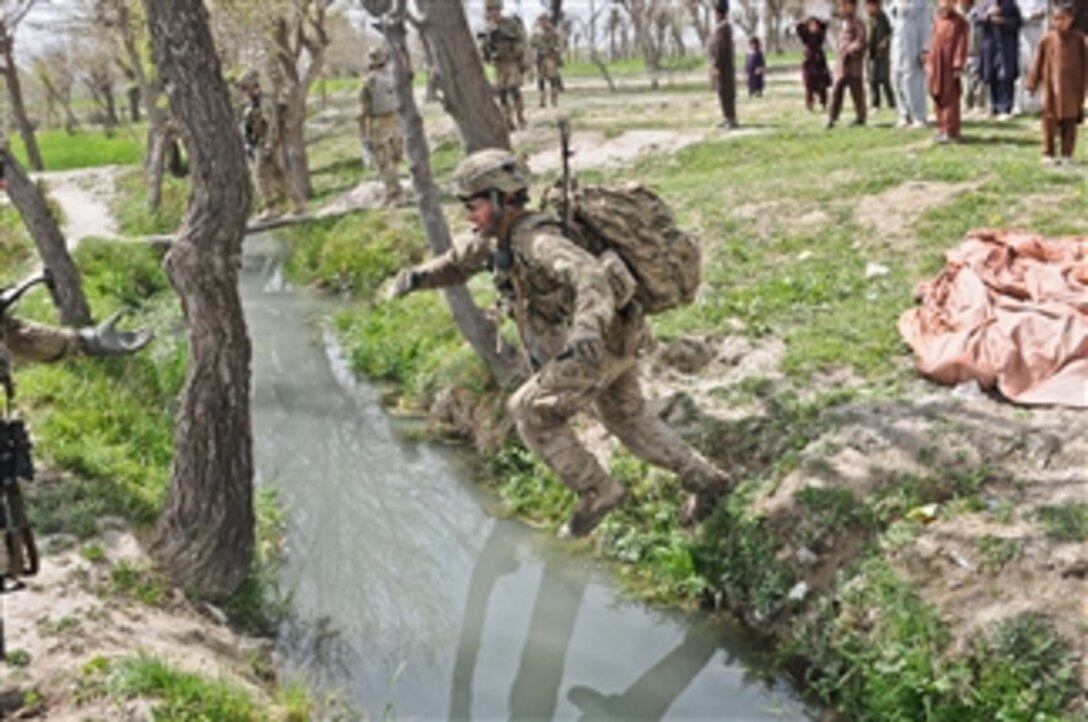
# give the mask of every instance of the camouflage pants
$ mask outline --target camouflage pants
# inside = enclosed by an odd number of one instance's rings
[[[289,199],[293,209],[297,211],[305,208],[305,200],[289,180],[277,156],[278,152],[263,147],[257,150],[256,157],[251,163],[252,170],[256,180],[257,189],[261,199],[261,208],[263,212],[276,211],[284,199]]]
[[[558,96],[561,89],[561,80],[559,74],[559,62],[553,57],[545,57],[538,63],[538,88],[540,92],[540,107],[546,107],[546,94],[550,91],[551,106],[557,106]]]
[[[401,195],[402,191],[396,167],[403,157],[403,142],[396,114],[385,114],[369,118],[369,132],[366,138],[370,141],[373,160],[385,185],[387,201],[398,199]]]
[[[525,126],[524,111],[524,103],[521,92],[521,86],[524,82],[521,67],[518,62],[500,62],[495,65],[496,71],[495,90],[505,117],[510,128],[515,128],[515,113],[517,122],[523,127]]]
[[[694,492],[716,487],[724,476],[648,409],[641,390],[636,357],[607,355],[600,368],[589,367],[573,359],[556,360],[547,364],[521,387],[510,400],[509,407],[523,441],[575,492],[583,493],[610,484],[610,477],[594,455],[582,445],[571,428],[570,421],[579,411],[595,409],[601,422],[638,458],[676,473],[685,489]]]

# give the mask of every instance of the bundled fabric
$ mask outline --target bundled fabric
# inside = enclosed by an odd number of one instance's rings
[[[948,266],[933,280],[922,283],[916,291],[920,306],[901,315],[898,331],[915,352],[918,371],[939,383],[954,384],[975,380],[984,388],[997,388],[1008,400],[1027,405],[1054,405],[1088,408],[1088,237],[1045,238],[1024,231],[982,230],[969,233],[959,247],[947,254]]]

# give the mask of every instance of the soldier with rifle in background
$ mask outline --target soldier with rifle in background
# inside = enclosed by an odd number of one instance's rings
[[[562,50],[562,39],[552,23],[550,15],[545,13],[539,16],[530,39],[530,46],[534,55],[538,86],[540,93],[540,107],[545,108],[549,89],[551,105],[556,108],[559,94],[563,89],[559,68],[563,65]]]
[[[503,0],[485,0],[487,23],[485,31],[477,35],[484,61],[493,65],[495,70],[495,89],[509,129],[526,128],[524,103],[521,91],[524,74],[528,69],[526,32],[522,21],[516,16],[503,16]]]
[[[261,213],[257,220],[270,220],[280,215],[279,206],[283,199],[291,199],[293,214],[300,215],[305,212],[305,199],[289,180],[282,163],[282,134],[277,124],[269,119],[268,110],[262,106],[262,97],[258,73],[253,69],[244,74],[237,84],[248,100],[242,111],[242,130],[246,153],[262,203]]]
[[[360,92],[361,113],[358,120],[364,155],[364,166],[368,160],[376,165],[385,187],[385,204],[394,205],[402,200],[402,189],[396,168],[403,155],[403,143],[397,113],[399,106],[393,79],[389,66],[389,53],[383,45],[376,45],[369,50],[369,68]]]

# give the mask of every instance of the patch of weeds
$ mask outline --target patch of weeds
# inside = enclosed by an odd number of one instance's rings
[[[111,592],[137,600],[149,606],[160,606],[164,603],[169,587],[168,581],[149,567],[122,560],[111,569],[108,588]]]
[[[9,666],[19,668],[24,668],[30,665],[32,658],[28,651],[21,649],[13,649],[7,651],[4,660]]]
[[[117,660],[110,665],[106,686],[110,694],[124,698],[151,697],[157,700],[154,712],[155,718],[175,722],[200,722],[204,720],[215,720],[219,722],[248,722],[268,714],[245,690],[222,681],[212,681],[195,674],[179,671],[161,660],[145,655]]]
[[[512,513],[527,516],[543,521],[553,527],[558,527],[570,514],[575,502],[575,495],[569,490],[530,452],[516,442],[511,442],[498,452],[490,463],[489,472],[498,485],[500,495],[505,505]]]
[[[974,718],[964,716],[966,706],[961,698],[969,690],[970,674],[966,664],[952,660],[942,663],[942,655],[951,637],[934,609],[920,599],[912,586],[897,575],[881,558],[871,557],[862,564],[858,575],[840,585],[838,598],[829,595],[821,600],[817,614],[810,618],[789,646],[807,660],[809,687],[826,702],[834,706],[849,719],[909,722],[920,720],[960,721]]]
[[[1063,712],[1080,691],[1077,674],[1078,655],[1060,635],[1049,620],[1037,614],[1028,613],[994,624],[986,634],[976,638],[971,654],[976,680],[973,686],[974,720],[1055,720],[1063,718]]]
[[[760,521],[749,517],[741,510],[734,509],[731,505],[721,505],[705,524],[693,551],[697,570],[715,591],[720,591],[733,607],[750,610],[756,621],[763,622],[771,619],[783,608],[788,592],[794,581],[793,573],[777,559],[778,544]]]
[[[134,170],[118,177],[116,185],[117,193],[112,210],[122,232],[131,236],[164,235],[174,233],[179,227],[190,192],[190,187],[187,179],[178,179],[168,174],[164,175],[160,204],[158,209],[152,211],[148,206],[147,186],[145,176],[141,170]]]
[[[37,626],[40,634],[44,636],[60,636],[78,630],[82,627],[82,623],[80,619],[74,616],[68,615],[55,620],[44,618],[37,620]]]
[[[806,546],[811,546],[826,537],[856,527],[870,528],[875,525],[876,518],[872,511],[861,503],[850,489],[834,488],[806,487],[795,494],[794,499],[803,510],[798,526],[789,532],[796,542]]]
[[[697,571],[690,538],[678,526],[678,511],[680,503],[686,496],[674,474],[650,467],[621,447],[613,456],[610,468],[612,475],[628,489],[629,495],[624,506],[605,518],[600,533],[602,554],[624,563],[623,572],[625,579],[645,597],[659,601],[674,602],[699,598],[707,588],[706,579]]]
[[[1041,507],[1037,510],[1036,515],[1048,537],[1060,541],[1083,541],[1088,540],[1088,503],[1069,502],[1065,504]]]
[[[104,547],[99,543],[91,543],[81,547],[79,553],[82,558],[93,563],[98,563],[106,560],[106,553]]]
[[[912,509],[929,504],[944,504],[948,502],[963,502],[950,505],[949,509],[959,512],[978,511],[984,508],[984,503],[978,496],[978,492],[993,479],[992,471],[986,465],[973,469],[952,470],[941,475],[932,475],[896,474],[874,491],[866,501],[881,524],[888,524],[903,517]]]
[[[382,211],[318,220],[287,228],[282,232],[290,248],[287,270],[289,277],[360,298],[369,298],[383,282],[401,268],[422,260],[425,250],[421,229],[412,216]]]
[[[111,668],[111,661],[104,656],[96,655],[84,663],[80,668],[79,675],[76,679],[73,686],[73,696],[76,703],[82,705],[104,696],[108,693],[106,677]]]
[[[1023,549],[1022,541],[1018,539],[997,537],[992,535],[986,535],[977,541],[977,548],[982,560],[981,566],[984,571],[990,574],[995,574],[999,572],[1009,563],[1017,559],[1022,555]]]

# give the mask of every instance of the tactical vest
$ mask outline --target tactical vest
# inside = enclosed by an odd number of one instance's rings
[[[524,29],[520,21],[515,18],[507,17],[502,19],[496,24],[489,24],[487,30],[489,43],[492,49],[492,60],[497,63],[514,63],[522,60],[524,52]]]
[[[392,72],[387,68],[372,73],[368,79],[370,98],[370,114],[374,117],[396,113],[399,107]]]

